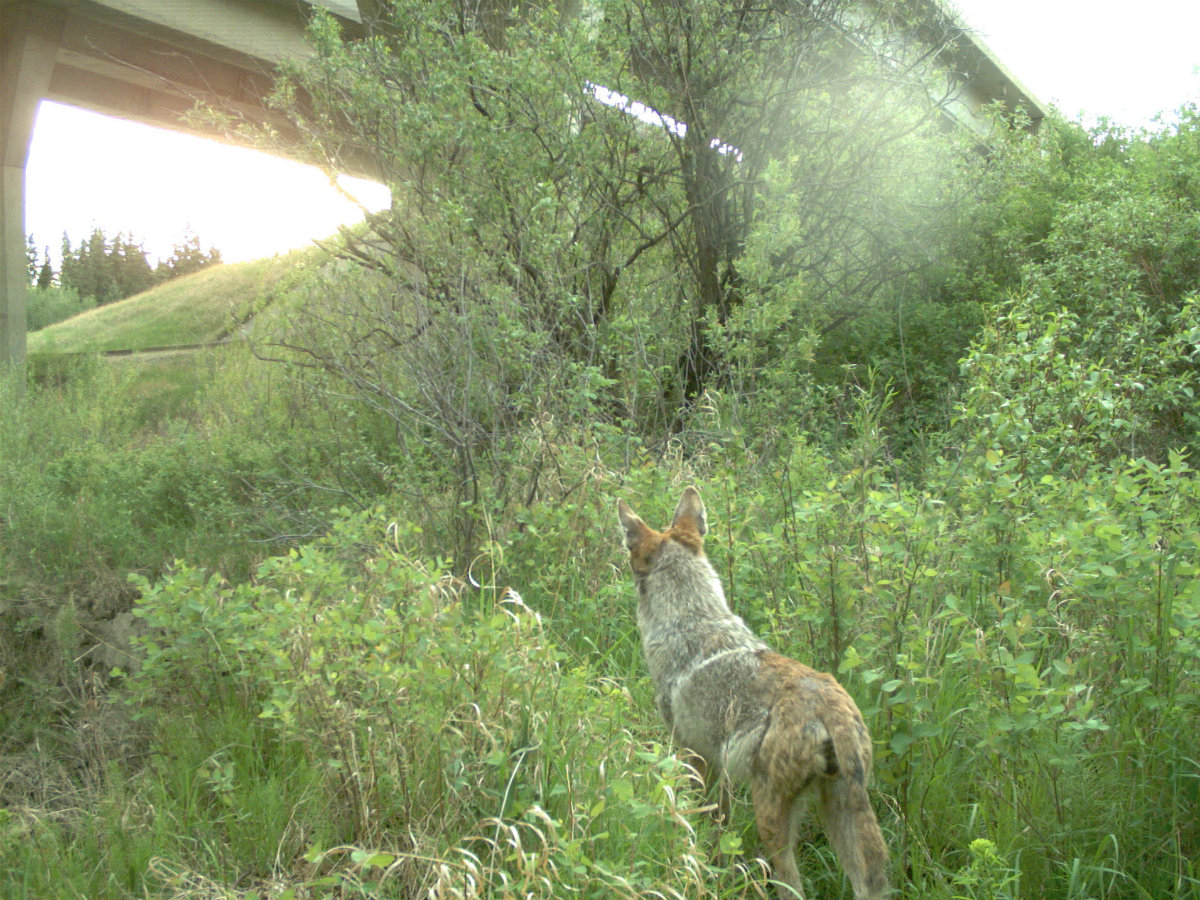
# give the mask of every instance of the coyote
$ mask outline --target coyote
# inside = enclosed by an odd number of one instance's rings
[[[729,608],[718,575],[702,551],[707,517],[698,491],[692,486],[684,490],[670,527],[660,533],[648,527],[623,500],[617,503],[639,597],[637,620],[659,710],[677,743],[699,757],[698,768],[708,788],[718,784],[718,810],[728,812],[728,782],[749,785],[759,834],[781,898],[804,898],[794,852],[800,818],[809,799],[816,799],[820,820],[852,884],[855,900],[873,900],[887,896],[887,850],[866,790],[873,755],[870,737],[855,703],[834,678],[771,651]]]

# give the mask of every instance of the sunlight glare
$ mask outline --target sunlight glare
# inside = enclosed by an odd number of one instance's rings
[[[174,245],[190,234],[198,236],[204,248],[217,247],[227,262],[271,256],[335,234],[338,226],[362,220],[364,208],[374,211],[387,207],[391,201],[385,186],[341,175],[338,182],[361,206],[346,197],[318,169],[256,151],[49,102],[41,103],[31,147],[26,180],[26,232],[33,234],[39,250],[48,246],[57,259],[64,230],[76,246],[98,225],[110,237],[122,232],[143,243],[152,264],[170,255]]]

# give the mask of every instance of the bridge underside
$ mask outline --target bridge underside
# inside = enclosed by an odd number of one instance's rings
[[[203,128],[182,123],[182,117],[201,102],[273,125],[286,140],[291,131],[287,121],[266,107],[265,98],[272,90],[274,69],[283,59],[302,58],[309,52],[303,36],[311,4],[293,0],[45,0],[0,0],[0,372],[23,365],[25,353],[26,242],[24,212],[25,169],[38,103],[47,99],[157,126],[203,133]],[[318,0],[356,30],[360,20],[354,0]]]

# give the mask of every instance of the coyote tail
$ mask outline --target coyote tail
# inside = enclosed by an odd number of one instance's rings
[[[864,744],[858,732],[860,724],[838,715],[840,721],[827,723],[832,753],[836,758],[837,774],[823,781],[819,795],[819,812],[828,837],[852,883],[855,898],[883,898],[889,890],[886,874],[888,852],[867,791],[867,784],[871,761],[869,744]]]

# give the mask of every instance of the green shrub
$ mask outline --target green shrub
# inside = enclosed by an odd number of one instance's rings
[[[28,289],[26,295],[27,330],[32,332],[54,324],[96,307],[96,300],[91,297],[81,297],[72,288],[51,286],[46,288]]]
[[[1144,460],[1093,461],[1073,474],[1026,476],[1005,456],[981,452],[942,464],[923,491],[894,481],[868,408],[838,461],[797,440],[788,459],[742,457],[727,446],[689,461],[700,469],[712,530],[707,547],[736,611],[779,650],[820,667],[836,669],[862,707],[879,748],[876,763],[885,832],[916,894],[957,897],[959,888],[1021,896],[1196,896],[1200,888],[1186,863],[1196,846],[1200,775],[1188,736],[1200,727],[1200,545],[1196,526],[1200,480],[1177,454],[1164,466]],[[603,583],[597,593],[559,604],[597,609],[593,621],[632,615],[631,603],[610,612]],[[665,523],[678,490],[635,479],[629,490],[650,490]],[[978,838],[991,841],[998,854],[994,865],[968,849]],[[1130,843],[1164,848],[1153,856],[1129,851]],[[558,539],[542,531],[538,540],[559,547]]]
[[[135,612],[148,626],[142,665],[129,683],[139,708],[168,736],[181,724],[224,718],[227,710],[257,710],[258,724],[286,754],[297,754],[318,780],[304,789],[320,796],[319,810],[299,801],[291,818],[254,817],[260,845],[281,848],[310,843],[315,884],[336,885],[348,893],[378,891],[384,896],[409,896],[433,890],[440,896],[560,896],[565,889],[587,896],[636,896],[647,886],[675,882],[704,890],[684,788],[690,773],[665,750],[635,737],[623,690],[577,666],[568,667],[534,613],[511,591],[487,585],[480,594],[448,575],[445,563],[421,564],[404,550],[415,534],[402,523],[387,524],[376,514],[345,519],[326,540],[262,563],[253,582],[234,585],[185,566],[156,585],[138,578],[142,598]],[[201,794],[203,804],[252,814],[262,803],[247,794],[246,771],[228,749],[203,763],[204,782],[180,793]],[[176,866],[195,866],[196,858],[174,859]]]
[[[1088,327],[1079,316],[1064,309],[1048,310],[1036,299],[1022,298],[1013,302],[984,333],[962,365],[968,384],[956,435],[967,452],[1007,456],[1023,475],[1080,474],[1094,463],[1145,455],[1165,463],[1167,454],[1194,441],[1197,422],[1193,400],[1200,385],[1194,368],[1181,355],[1200,325],[1200,304],[1192,296],[1164,328],[1136,310],[1122,309],[1123,324],[1110,317],[1103,326]]]

